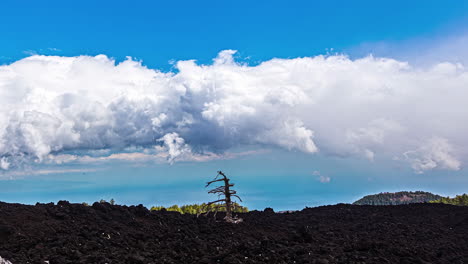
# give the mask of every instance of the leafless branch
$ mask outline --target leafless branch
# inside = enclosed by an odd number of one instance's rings
[[[206,204],[208,206],[212,204],[214,204],[220,202],[226,202],[226,199],[218,199],[220,200],[213,201]]]
[[[238,198],[241,203],[242,201],[242,199],[237,195],[231,195],[234,197]]]
[[[216,179],[218,180],[214,180],[209,182],[208,181],[205,187],[207,187],[211,184],[215,182],[224,181],[224,179]]]

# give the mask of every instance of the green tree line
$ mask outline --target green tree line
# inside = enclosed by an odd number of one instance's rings
[[[453,198],[447,197],[441,197],[443,198],[436,200],[430,202],[432,203],[441,203],[455,205],[464,206],[468,206],[468,194],[464,194],[460,195],[457,195]]]
[[[151,207],[150,211],[158,211],[164,209],[168,211],[173,211],[178,212],[182,214],[194,214],[203,213],[207,211],[210,207],[206,207],[206,203],[201,203],[203,204],[194,204],[178,206],[179,205],[173,205],[169,207],[159,206],[155,206]],[[247,207],[242,206],[237,203],[233,203],[234,207],[234,208],[233,212],[238,213],[242,213],[247,212],[249,211]],[[219,212],[224,212],[226,208],[221,208],[220,207]]]

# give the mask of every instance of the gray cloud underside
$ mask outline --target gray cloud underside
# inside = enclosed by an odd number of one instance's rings
[[[201,157],[221,155],[232,148],[242,146],[270,146],[310,153],[321,152],[331,155],[363,157],[372,161],[378,157],[406,162],[418,173],[433,169],[459,170],[465,161],[467,147],[468,117],[468,73],[462,64],[440,63],[423,68],[416,68],[404,62],[386,58],[368,57],[352,60],[345,56],[321,56],[291,59],[273,59],[254,66],[236,63],[233,58],[234,50],[221,51],[212,65],[199,65],[194,61],[179,61],[176,65],[178,73],[166,73],[144,67],[141,63],[130,59],[118,64],[104,55],[69,57],[35,55],[0,67],[0,168],[5,170],[20,166],[24,163],[56,160],[60,164],[64,159],[63,152],[78,150],[106,149],[121,150],[136,146],[172,162],[179,160],[196,160]]]

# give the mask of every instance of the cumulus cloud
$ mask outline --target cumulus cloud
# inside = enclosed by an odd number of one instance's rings
[[[384,140],[386,136],[390,133],[396,133],[401,132],[405,129],[398,123],[392,120],[382,119],[375,119],[370,122],[367,126],[356,129],[349,129],[346,134],[347,145],[351,147],[355,153],[363,155],[366,158],[371,161],[374,161],[375,154],[373,150],[368,149],[377,146],[381,146],[385,143]]]
[[[404,157],[410,162],[413,169],[418,173],[422,173],[426,170],[433,169],[437,167],[440,167],[452,170],[459,170],[461,165],[460,161],[456,159],[453,155],[453,147],[449,144],[448,140],[444,138],[434,137],[429,140],[417,150],[410,151],[404,152]]]
[[[5,157],[2,157],[0,160],[0,168],[4,170],[8,170],[9,168],[10,163],[7,161]]]
[[[468,131],[466,100],[468,96],[468,73],[461,64],[446,62],[422,68],[418,68],[394,59],[369,57],[353,60],[345,56],[321,56],[290,59],[273,59],[254,66],[238,63],[233,58],[234,50],[227,50],[219,53],[211,65],[199,65],[194,60],[176,62],[177,72],[163,72],[148,68],[130,58],[118,64],[106,55],[67,57],[35,55],[0,67],[0,168],[4,170],[30,163],[63,162],[103,159],[108,160],[119,157],[142,159],[155,156],[173,162],[180,160],[205,160],[209,157],[226,157],[230,149],[237,147],[274,147],[309,153],[321,152],[327,155],[358,156],[372,161],[378,158],[391,160],[393,156],[408,156],[400,159],[408,163],[417,172],[433,169],[461,169],[468,145],[466,135]],[[72,151],[87,151],[112,150],[114,154],[105,153],[89,155],[67,154]],[[125,152],[132,147],[138,151]]]
[[[168,155],[168,159],[171,163],[172,162],[177,158],[188,154],[189,156],[192,152],[191,147],[184,142],[186,141],[177,134],[178,133],[172,132],[174,133],[169,133],[157,140],[164,143],[163,148],[162,146],[162,151],[167,153]]]

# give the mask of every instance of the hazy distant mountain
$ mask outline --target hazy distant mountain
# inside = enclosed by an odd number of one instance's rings
[[[411,192],[404,191],[400,192],[390,193],[388,192],[371,195],[368,195],[354,202],[353,204],[358,205],[394,205],[414,203],[422,203],[437,200],[442,198],[442,196],[436,195],[429,192],[425,192],[421,191]]]

